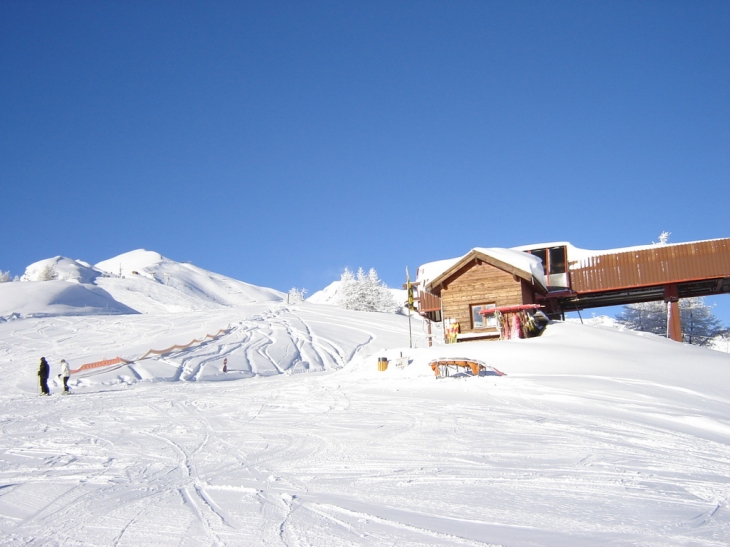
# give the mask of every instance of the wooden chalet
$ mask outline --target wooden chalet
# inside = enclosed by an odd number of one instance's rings
[[[538,296],[544,296],[548,293],[541,262],[538,258],[522,252],[508,249],[494,249],[476,248],[452,263],[433,279],[425,282],[419,293],[419,309],[424,316],[437,321],[443,317],[459,323],[458,340],[481,339],[495,339],[500,337],[497,314],[489,313],[490,309],[537,303]]]
[[[719,239],[676,244],[650,245],[604,251],[589,251],[578,249],[567,243],[527,246],[510,249],[473,249],[461,258],[428,264],[419,268],[418,301],[420,314],[436,322],[448,318],[458,322],[460,333],[457,340],[499,338],[496,314],[487,313],[489,309],[539,304],[552,318],[564,316],[565,312],[597,307],[653,301],[667,302],[669,338],[682,341],[678,301],[682,298],[730,293],[730,238]],[[521,260],[519,255],[528,255],[532,262]]]

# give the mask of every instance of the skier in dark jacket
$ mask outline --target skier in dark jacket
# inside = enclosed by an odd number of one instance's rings
[[[50,395],[48,385],[48,380],[50,372],[50,368],[44,356],[40,361],[40,365],[38,373],[42,395]]]

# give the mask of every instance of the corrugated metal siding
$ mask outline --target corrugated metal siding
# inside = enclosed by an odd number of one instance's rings
[[[419,300],[418,301],[419,311],[440,311],[441,307],[441,299],[437,296],[425,291],[419,291],[418,296]]]
[[[571,289],[578,293],[654,285],[712,278],[730,277],[730,238],[716,240],[664,246],[649,249],[594,256],[569,266]]]

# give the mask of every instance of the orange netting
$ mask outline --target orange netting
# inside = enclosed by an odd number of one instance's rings
[[[171,352],[175,350],[184,349],[196,344],[201,343],[209,339],[214,339],[229,332],[232,329],[229,327],[225,329],[220,329],[216,334],[207,334],[201,339],[195,339],[187,344],[181,345],[174,345],[164,349],[159,350],[151,349],[136,360],[141,360],[152,354],[163,355]]]
[[[78,368],[79,369],[70,370],[70,373],[76,373],[100,367],[113,365],[120,364],[126,364],[132,362],[119,357],[115,357],[117,358],[103,360],[91,363],[85,364]]]
[[[225,329],[221,329],[214,334],[206,334],[202,339],[195,339],[187,344],[177,345],[177,344],[161,350],[150,349],[145,354],[138,358],[131,361],[120,357],[111,359],[107,359],[83,365],[77,369],[71,370],[70,373],[76,373],[105,366],[121,364],[128,364],[138,360],[144,359],[150,355],[164,355],[173,351],[187,348],[193,345],[198,344],[210,339],[214,339],[226,334],[232,330],[230,326]]]

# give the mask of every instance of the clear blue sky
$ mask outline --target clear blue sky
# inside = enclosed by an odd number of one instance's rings
[[[591,2],[390,1],[354,2],[53,1],[0,2],[0,268],[18,276],[31,263],[57,254],[94,263],[140,247],[254,284],[285,290],[295,286],[314,292],[338,278],[343,268],[374,267],[390,287],[402,284],[405,267],[462,255],[474,246],[501,247],[565,240],[585,249],[601,249],[652,243],[665,229],[678,242],[730,236],[730,1]]]

